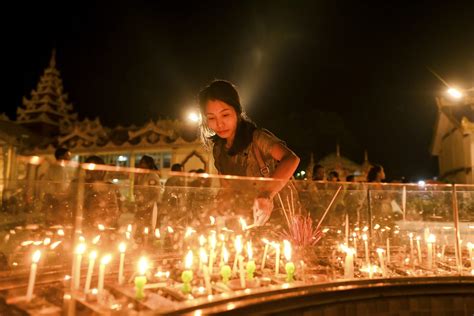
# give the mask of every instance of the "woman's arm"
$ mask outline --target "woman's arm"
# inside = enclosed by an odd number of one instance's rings
[[[273,159],[280,161],[271,177],[280,181],[274,181],[268,191],[270,199],[272,198],[285,186],[288,181],[293,175],[299,165],[300,159],[297,155],[282,143],[275,143],[271,148],[270,153]]]

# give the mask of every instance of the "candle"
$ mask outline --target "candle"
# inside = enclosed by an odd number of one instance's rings
[[[93,269],[97,255],[97,252],[95,251],[91,251],[89,254],[89,263],[87,273],[85,286],[84,291],[85,294],[89,293],[91,281]]]
[[[354,249],[346,247],[343,243],[340,248],[346,253],[344,268],[344,278],[346,278],[350,279],[354,278],[354,256],[355,252]]]
[[[191,287],[191,282],[193,278],[193,271],[191,270],[193,261],[193,254],[192,250],[189,250],[185,258],[185,269],[182,273],[181,276],[182,282],[183,280],[183,285],[182,289],[183,293],[187,294],[191,292],[192,288]]]
[[[287,262],[285,266],[286,274],[287,272],[286,278],[286,282],[293,282],[294,280],[295,266],[293,262],[291,261],[292,251],[290,242],[288,240],[284,240],[284,255],[286,259]]]
[[[73,278],[74,286],[74,290],[78,290],[80,286],[80,280],[81,268],[82,256],[85,251],[86,247],[87,246],[83,243],[79,243],[75,250],[76,256],[76,264]]]
[[[474,248],[474,244],[470,242],[469,243],[468,241],[467,246],[469,253],[471,269],[474,269],[474,256],[473,252]]]
[[[229,254],[225,246],[225,244],[223,248],[223,253],[224,265],[221,267],[220,274],[222,278],[222,282],[225,284],[227,284],[231,275],[232,271],[229,265],[228,264]]]
[[[418,260],[418,264],[421,265],[422,261],[422,257],[420,241],[421,240],[420,236],[417,236],[416,238],[417,244]]]
[[[386,245],[387,259],[387,264],[389,264],[391,260],[390,251],[390,241],[388,237],[387,237],[386,241]]]
[[[347,213],[346,212],[345,221],[345,243],[348,248],[349,246],[349,217]]]
[[[246,288],[245,272],[243,260],[243,256],[239,254],[238,256],[239,272],[241,288]]]
[[[410,239],[410,259],[412,263],[413,267],[414,265],[414,254],[413,237],[413,233],[409,233],[408,235]]]
[[[432,270],[433,266],[433,244],[435,243],[436,239],[435,235],[431,234],[430,233],[427,240],[428,252],[427,256],[428,262],[428,269],[431,270]]]
[[[101,258],[100,266],[99,266],[98,293],[99,297],[102,294],[104,286],[105,269],[107,264],[110,263],[111,259],[111,257],[110,255],[106,255]]]
[[[246,264],[246,266],[247,280],[251,280],[250,281],[254,279],[254,273],[256,269],[256,265],[254,260],[253,259],[253,254],[252,245],[250,241],[248,242],[247,243],[247,248],[248,260]]]
[[[149,229],[150,228],[146,227],[144,229],[144,237],[143,235],[144,243],[145,248],[148,244],[149,234]]]
[[[368,239],[367,234],[363,234],[362,236],[363,242],[364,240],[365,253],[366,263],[368,267],[370,264],[369,254],[368,245]]]
[[[26,300],[28,302],[30,302],[32,298],[35,282],[37,269],[37,265],[40,259],[41,255],[41,250],[36,250],[38,251],[35,251],[32,257],[32,262],[30,270],[29,280],[27,289]]]
[[[269,245],[269,241],[266,239],[262,239],[262,240],[265,244],[264,248],[264,252],[263,254],[261,267],[262,271],[263,271],[265,267],[266,259],[268,251]]]
[[[383,253],[385,252],[384,249],[378,248],[377,247],[377,251],[376,249],[378,256],[380,265],[382,272],[383,277],[386,277],[386,269],[384,259]]]
[[[147,282],[146,274],[148,267],[148,262],[146,258],[145,257],[141,257],[138,263],[138,274],[135,278],[134,280],[135,288],[135,297],[138,301],[139,300],[143,299],[145,296],[144,289],[145,285]]]
[[[207,265],[204,265],[203,268],[203,272],[204,278],[207,294],[212,294],[212,289],[211,284],[210,277]]]
[[[151,220],[151,225],[152,231],[154,231],[156,227],[157,218],[158,214],[158,209],[156,201],[153,205]]]
[[[213,265],[215,257],[215,250],[217,242],[216,237],[216,233],[215,231],[211,231],[211,233],[209,237],[210,255],[209,256],[209,273],[212,274],[213,272]]]
[[[278,243],[274,243],[275,251],[276,249],[275,264],[275,276],[278,276],[279,272],[280,258],[280,244]]]
[[[203,256],[202,254],[204,253],[205,255],[205,249],[203,247],[206,241],[206,238],[202,235],[200,235],[199,240],[200,245],[199,258],[200,258],[199,263],[199,271],[202,271],[203,264],[202,260]],[[206,253],[206,257],[207,259],[207,255]],[[206,261],[207,263],[207,260]]]
[[[234,244],[235,252],[236,252],[234,260],[233,269],[233,274],[236,274],[238,266],[237,268],[238,259],[243,248],[242,243],[242,237],[241,235],[237,235],[235,238]]]
[[[126,248],[126,244],[123,242],[122,241],[119,245],[120,259],[119,268],[118,281],[119,285],[123,285],[124,281],[124,260]]]
[[[357,257],[357,235],[355,232],[351,235],[353,235],[354,251],[354,257]]]

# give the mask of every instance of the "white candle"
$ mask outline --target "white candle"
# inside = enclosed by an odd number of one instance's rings
[[[158,213],[158,209],[156,201],[153,206],[152,212],[151,223],[152,231],[155,231],[157,219]]]
[[[83,243],[79,243],[75,250],[76,256],[76,264],[73,278],[74,286],[74,290],[79,290],[80,286],[80,278],[81,270],[82,256],[85,251],[86,247],[87,246]]]
[[[240,282],[242,288],[246,288],[245,272],[243,260],[244,259],[242,255],[238,255],[239,270]]]
[[[269,241],[266,239],[262,239],[262,240],[265,244],[264,251],[262,259],[261,267],[262,271],[263,271],[265,267],[266,259],[268,251],[269,245]]]
[[[428,252],[427,258],[428,260],[428,269],[431,270],[433,269],[433,245],[436,240],[435,236],[432,234],[430,234],[427,240]]]
[[[357,255],[357,234],[355,232],[351,235],[353,236],[354,250],[354,256],[356,259]]]
[[[202,235],[200,235],[199,238],[200,247],[199,254],[200,254],[199,259],[200,257],[199,264],[199,271],[202,271],[203,264],[202,259],[202,253],[205,253],[205,249],[203,247],[206,241],[206,238]],[[207,258],[207,253],[206,256]]]
[[[410,240],[410,260],[413,266],[414,266],[414,250],[413,237],[413,233],[409,233],[408,235]]]
[[[89,262],[85,285],[84,292],[86,294],[89,292],[90,288],[91,281],[93,270],[93,268],[95,264],[95,260],[97,256],[97,252],[95,251],[93,251],[89,253]]]
[[[209,238],[210,253],[209,258],[209,273],[212,274],[213,272],[213,267],[215,256],[215,250],[217,242],[216,238],[216,234],[215,231],[212,231]]]
[[[278,276],[279,272],[280,260],[280,244],[278,243],[274,243],[274,246],[276,250],[275,263],[275,276]]]
[[[416,238],[417,244],[418,260],[418,264],[421,265],[422,261],[422,257],[420,241],[421,240],[420,236],[417,236]]]
[[[355,252],[353,248],[349,248],[344,245],[341,245],[341,247],[346,254],[345,260],[344,271],[344,278],[350,279],[354,278],[354,256]]]
[[[37,265],[41,256],[41,252],[42,251],[39,250],[35,251],[32,257],[32,261],[29,278],[28,286],[27,288],[26,301],[29,302],[31,301],[33,294],[37,270]]]
[[[387,237],[386,241],[386,245],[387,259],[387,264],[390,264],[391,259],[390,252],[390,241],[388,237]]]
[[[126,244],[123,242],[119,244],[120,259],[119,268],[118,281],[119,285],[123,285],[124,281],[124,260],[126,248]]]
[[[98,285],[98,295],[100,296],[102,294],[104,286],[105,271],[106,265],[111,261],[111,257],[110,255],[106,255],[102,257],[101,260],[99,268]]]
[[[363,234],[362,237],[362,238],[364,242],[365,251],[366,263],[368,267],[370,263],[370,261],[368,247],[368,239],[367,234]]]
[[[233,269],[233,274],[236,274],[238,269],[237,265],[239,258],[240,254],[242,251],[243,250],[242,237],[243,236],[239,235],[237,236],[236,236],[234,244],[235,250],[236,251],[234,260]]]
[[[386,277],[386,269],[384,259],[384,255],[383,257],[384,250],[380,248],[376,248],[378,249],[376,250],[379,258],[379,261],[382,272],[383,277]]]
[[[349,218],[348,214],[346,214],[345,219],[345,243],[348,248],[349,246]]]
[[[208,268],[205,264],[203,267],[203,270],[204,278],[207,294],[212,294],[212,289],[211,284],[210,277],[209,273]]]

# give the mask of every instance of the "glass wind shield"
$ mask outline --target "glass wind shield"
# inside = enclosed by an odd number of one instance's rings
[[[456,185],[456,203],[453,207],[454,211],[457,209],[459,239],[459,252],[461,255],[460,266],[464,275],[474,275],[474,186],[460,185]]]
[[[2,193],[2,209],[5,215],[2,227],[2,252],[5,258],[2,285],[7,294],[7,308],[33,311],[56,308],[69,314],[90,313],[179,313],[282,291],[290,291],[327,284],[341,284],[405,278],[454,276],[469,272],[468,247],[471,218],[468,204],[471,187],[458,187],[455,195],[451,185],[380,184],[300,181],[285,182],[262,178],[248,178],[202,174],[172,173],[164,180],[159,171],[94,164],[66,165],[68,176],[57,182],[29,173],[29,169],[49,169],[41,160],[31,166],[25,165],[21,179],[5,183]],[[461,239],[461,258],[455,248],[458,225]],[[42,253],[34,268],[33,255],[37,249]],[[453,209],[456,195],[459,212],[459,223]],[[30,299],[26,297],[30,283],[34,285]],[[35,280],[31,281],[32,270],[36,270]]]

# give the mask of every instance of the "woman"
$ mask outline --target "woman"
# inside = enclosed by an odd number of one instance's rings
[[[259,211],[257,215],[257,224],[263,224],[269,217],[273,209],[271,201],[293,175],[299,163],[300,159],[279,139],[267,130],[259,128],[248,118],[243,110],[237,90],[230,82],[217,79],[199,93],[199,102],[202,120],[201,133],[204,143],[213,149],[213,154],[216,168],[220,174],[255,177],[269,177],[283,181],[270,182],[259,195],[256,201],[256,205]]]

